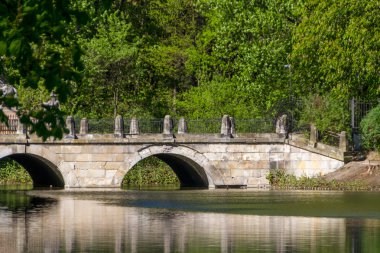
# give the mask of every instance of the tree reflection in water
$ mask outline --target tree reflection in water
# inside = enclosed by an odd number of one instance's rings
[[[178,204],[164,193],[160,203],[166,199],[165,208],[156,208],[154,201],[158,193],[117,191],[85,193],[58,191],[32,192],[33,196],[22,192],[0,193],[0,252],[175,252],[376,252],[380,251],[380,219],[375,217],[340,218],[289,216],[279,216],[218,213],[210,211],[213,202],[219,201],[209,196],[209,212],[179,210]],[[145,198],[144,204],[148,204],[152,207],[136,207],[130,205],[140,197]],[[194,191],[179,194],[186,198],[190,195],[198,193]],[[226,193],[226,198],[233,196]],[[259,200],[267,202],[271,199]],[[213,197],[220,198],[220,195]]]

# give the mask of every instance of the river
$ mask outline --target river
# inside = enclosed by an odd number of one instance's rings
[[[124,190],[120,189],[108,190],[4,190],[0,190],[0,252],[168,252],[348,252],[380,252],[380,192],[291,191],[218,189],[219,190]]]

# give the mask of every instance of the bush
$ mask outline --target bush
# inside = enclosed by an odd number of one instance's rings
[[[307,124],[314,124],[319,131],[323,132],[329,130],[335,132],[345,131],[349,134],[350,129],[348,124],[350,115],[347,109],[347,101],[338,99],[330,95],[326,95],[322,96],[318,95],[310,95],[303,100],[303,107],[300,114],[301,116],[300,125]]]
[[[32,180],[30,176],[26,170],[20,165],[16,162],[10,159],[4,159],[0,161],[0,184],[32,184]]]
[[[141,186],[162,185],[160,186],[167,185],[179,185],[179,181],[176,175],[173,171],[167,164],[155,157],[148,157],[137,164],[126,174],[123,180],[123,186]]]
[[[315,177],[311,178],[304,176],[297,178],[294,175],[286,174],[285,171],[280,169],[281,170],[272,171],[268,174],[266,178],[268,179],[271,186],[280,189],[318,189],[341,190],[350,190],[348,191],[357,190],[369,190],[372,188],[360,181],[344,181],[344,182],[333,180],[330,181],[323,177]]]
[[[362,143],[363,147],[369,150],[375,150],[379,152],[380,150],[380,105],[378,105],[378,106],[372,109],[364,118],[361,122],[360,125],[362,136]]]

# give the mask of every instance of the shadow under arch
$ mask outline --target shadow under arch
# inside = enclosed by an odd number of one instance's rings
[[[21,165],[28,172],[31,177],[33,181],[33,187],[53,187],[64,188],[64,180],[60,172],[56,166],[51,162],[43,157],[32,154],[28,154],[22,153],[24,154],[13,154],[5,156],[15,161]]]
[[[156,157],[164,162],[169,165],[169,166],[174,172],[177,176],[180,182],[180,187],[191,187],[208,188],[209,184],[206,173],[202,167],[198,164],[187,157],[176,154],[168,154],[162,153],[164,154],[159,154],[151,155]]]

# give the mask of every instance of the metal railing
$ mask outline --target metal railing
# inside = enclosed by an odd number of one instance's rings
[[[275,132],[275,119],[234,119],[235,133],[271,133]],[[221,132],[221,119],[192,119],[186,120],[187,126],[187,133],[198,134],[217,134]],[[103,119],[88,119],[88,134],[110,134],[114,133],[115,125],[115,119],[111,118],[107,118]],[[143,134],[156,134],[163,133],[164,123],[164,119],[139,119],[138,122],[139,128],[139,132]],[[17,132],[18,120],[17,116],[9,116],[8,126],[4,123],[0,123],[0,134],[12,134]],[[80,134],[80,128],[81,118],[74,118],[75,126],[75,133]],[[127,134],[129,133],[131,119],[124,119],[124,133]],[[178,121],[174,119],[172,120],[173,126],[173,133],[177,132],[178,126]],[[30,130],[29,126],[28,130]]]
[[[271,119],[235,119],[235,127],[236,133],[270,133],[275,132],[275,120]]]
[[[109,134],[114,133],[114,124],[115,120],[111,118],[107,118],[109,119],[89,119],[88,122],[88,133],[91,134]],[[78,128],[78,132],[79,134],[79,130]]]
[[[194,133],[198,134],[203,133],[220,133],[221,129],[221,119],[193,119],[191,120],[186,120],[187,124],[187,132],[190,133]]]
[[[359,129],[361,120],[365,117],[367,113],[379,103],[378,101],[369,101],[365,100],[351,99],[349,104],[349,108],[351,116],[351,126],[354,131]]]
[[[7,124],[3,122],[0,123],[0,134],[15,134],[17,131],[18,124],[19,120],[17,116],[15,115],[9,115],[8,118]]]
[[[290,132],[294,134],[301,134],[303,135],[307,138],[311,137],[310,136],[310,129],[311,125],[310,124],[306,124],[300,125],[295,124],[295,127],[294,125]]]
[[[340,139],[340,135],[334,132],[330,131],[326,131],[322,132],[318,132],[318,141],[325,144],[332,146],[334,146],[338,147],[339,145]]]
[[[78,133],[80,132],[80,126],[81,118],[74,117],[76,118],[74,118],[75,128],[75,132]]]
[[[163,119],[139,119],[138,121],[140,134],[141,133],[147,133],[151,134],[156,133],[162,133],[163,131]],[[127,121],[130,122],[130,121],[131,120]]]

